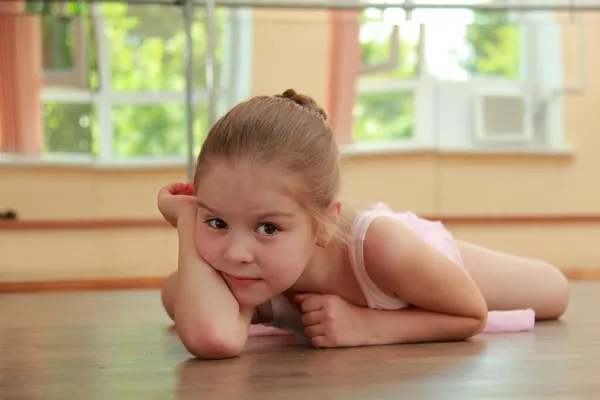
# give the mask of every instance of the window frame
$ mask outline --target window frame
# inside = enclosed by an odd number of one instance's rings
[[[86,86],[86,79],[89,73],[88,69],[89,61],[88,62],[87,38],[85,34],[85,26],[83,17],[72,17],[74,33],[74,54],[73,65],[70,70],[61,71],[43,70],[43,82],[44,86],[83,88]]]
[[[98,122],[98,154],[46,152],[40,157],[10,156],[13,161],[29,163],[43,163],[92,166],[107,168],[147,168],[183,166],[188,162],[186,155],[176,156],[151,156],[131,158],[117,158],[114,154],[114,144],[115,134],[111,114],[113,107],[121,105],[160,105],[180,102],[185,105],[186,95],[183,91],[128,92],[114,91],[110,84],[102,85],[96,93],[83,89],[50,87],[45,84],[41,94],[40,105],[49,102],[77,104],[90,104],[96,108]],[[224,56],[223,71],[217,84],[217,97],[219,101],[217,108],[219,114],[248,97],[251,89],[251,59],[252,29],[251,10],[245,7],[227,9],[227,26],[225,30],[226,51]],[[104,34],[106,21],[98,11],[98,4],[94,4],[92,10],[98,50],[98,73],[101,82],[111,82],[109,42]],[[209,93],[204,87],[193,92],[193,106],[198,106],[201,102],[209,100]],[[79,33],[83,35],[83,29]]]
[[[412,89],[415,97],[414,133],[412,138],[399,140],[370,142],[353,141],[342,149],[346,154],[362,154],[424,151],[477,153],[520,152],[540,154],[555,154],[570,153],[564,139],[564,102],[561,94],[564,87],[563,75],[562,33],[557,13],[542,13],[514,12],[514,18],[521,28],[521,73],[519,79],[487,78],[476,78],[460,81],[438,79],[430,74],[424,51],[428,44],[429,32],[426,25],[421,24],[421,74],[415,78],[399,78],[380,81],[374,84],[363,82],[361,74],[357,76],[357,96],[372,91],[375,87],[396,89],[404,87]],[[535,123],[528,121],[524,126],[530,126],[532,131],[527,140],[520,138],[513,140],[482,140],[478,138],[477,123],[480,116],[476,114],[477,93],[504,95],[508,91],[514,93],[522,93],[525,102],[543,110],[543,118]],[[457,109],[452,97],[462,92],[462,107]],[[456,113],[463,117],[457,118]]]

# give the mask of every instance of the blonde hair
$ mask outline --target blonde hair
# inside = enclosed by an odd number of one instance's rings
[[[294,194],[300,203],[308,209],[317,222],[325,225],[329,229],[334,228],[334,234],[339,237],[346,235],[341,231],[347,231],[347,218],[342,218],[342,222],[334,226],[326,216],[326,210],[337,200],[340,189],[340,173],[338,148],[331,128],[327,120],[327,113],[311,97],[298,93],[291,88],[279,95],[271,96],[257,96],[237,105],[219,119],[209,132],[198,157],[194,181],[197,187],[197,182],[213,160],[222,159],[257,162],[263,165],[273,164],[300,178],[300,189]]]

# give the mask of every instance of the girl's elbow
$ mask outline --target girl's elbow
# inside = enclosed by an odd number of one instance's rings
[[[479,334],[483,332],[487,324],[487,319],[488,315],[487,308],[483,314],[474,319],[474,328],[473,332],[471,336],[474,336]]]
[[[482,333],[487,323],[488,313],[487,306],[480,306],[466,319],[464,332],[465,332],[464,338],[465,340]]]
[[[191,335],[181,335],[181,340],[187,351],[197,358],[204,359],[224,359],[237,357],[243,350],[245,345],[245,341],[240,341],[228,335],[223,335],[216,331],[205,330],[201,335],[197,334]]]
[[[473,326],[474,332],[473,336],[478,334],[482,332],[487,324],[488,314],[488,308],[487,303],[482,295],[480,295],[479,300],[474,308],[472,315],[473,321]]]

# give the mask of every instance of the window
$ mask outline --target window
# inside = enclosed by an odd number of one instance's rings
[[[42,52],[42,59],[44,86],[68,86],[82,88],[86,87],[88,62],[87,36],[85,32],[86,26],[84,19],[75,17],[83,15],[88,11],[88,5],[81,3],[53,3],[38,1],[34,1],[26,3],[26,13],[35,14],[43,15],[40,19],[40,28],[43,41]]]
[[[555,150],[563,146],[562,104],[560,96],[547,95],[562,89],[561,31],[552,13],[520,13],[463,9],[416,9],[409,15],[402,9],[371,9],[362,11],[359,40],[362,54],[362,67],[358,80],[354,116],[353,136],[356,148],[385,145],[399,148],[438,149],[452,151],[505,148],[536,149],[550,148]],[[464,3],[477,3],[473,0]]]
[[[187,153],[187,131],[185,93],[185,35],[181,7],[159,5],[137,5],[109,2],[95,5],[90,18],[71,13],[71,17],[47,16],[42,18],[45,29],[56,34],[45,36],[43,40],[45,75],[50,77],[55,69],[72,71],[77,69],[72,60],[86,59],[85,83],[83,87],[73,80],[49,81],[45,87],[42,96],[44,115],[44,152],[65,157],[90,156],[103,162],[112,162],[184,160]],[[252,40],[247,30],[251,19],[244,9],[229,10],[217,9],[217,22],[216,73],[220,113],[248,95],[249,72],[244,67],[249,64],[240,60],[246,40]],[[208,125],[208,95],[205,82],[205,55],[207,39],[202,15],[196,15],[192,28],[194,43],[193,76],[195,117],[194,121],[195,143],[199,147]],[[82,57],[74,43],[84,43],[88,56]]]

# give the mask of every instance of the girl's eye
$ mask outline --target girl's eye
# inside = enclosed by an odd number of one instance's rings
[[[277,227],[271,224],[261,224],[258,228],[257,230],[259,234],[263,235],[268,236],[276,234],[279,230]]]
[[[223,221],[219,219],[211,219],[207,221],[208,225],[214,229],[219,229],[219,230],[223,229],[227,229],[227,224]]]

